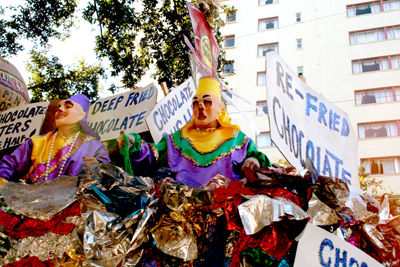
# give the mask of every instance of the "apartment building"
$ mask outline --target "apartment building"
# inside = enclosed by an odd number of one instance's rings
[[[302,75],[308,85],[347,113],[358,136],[358,160],[372,176],[383,181],[383,186],[390,186],[395,194],[400,194],[400,0],[384,0],[367,2],[344,0],[330,1],[310,0],[306,1],[292,0],[227,0],[222,2],[237,8],[236,15],[228,17],[222,13],[227,25],[220,30],[225,38],[223,49],[229,59],[235,60],[234,64],[225,66],[224,79],[234,91],[252,101],[266,111],[266,96],[265,55],[268,51],[274,50],[279,54],[292,70]],[[227,107],[233,122],[239,124],[244,132],[255,140],[258,148],[275,161],[283,157],[271,141],[269,133],[270,129],[268,119],[236,96],[232,98],[239,104],[261,132],[260,136],[255,135],[245,120],[232,106]]]

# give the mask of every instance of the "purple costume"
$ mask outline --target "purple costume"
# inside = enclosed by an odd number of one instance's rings
[[[34,156],[32,160],[32,153],[34,149],[34,143],[31,138],[19,146],[12,154],[4,156],[0,163],[0,177],[12,181],[17,182],[21,179],[25,180],[30,183],[34,183],[42,181],[45,179],[44,174],[46,170],[46,162],[40,163],[33,168],[32,168]],[[77,175],[84,161],[82,157],[96,157],[97,160],[101,162],[110,162],[110,160],[107,148],[102,143],[91,136],[87,135],[83,135],[76,140],[72,155],[67,158],[64,168],[61,174],[64,175]],[[52,171],[48,174],[48,180],[53,180],[58,176],[61,165],[60,163],[62,162],[69,149],[70,145],[67,145],[60,150],[51,160],[49,165]],[[55,133],[48,133],[47,135],[38,137],[32,137],[35,139],[46,138],[51,139],[51,136]]]
[[[107,148],[98,140],[99,136],[88,126],[87,117],[90,105],[90,101],[86,96],[78,94],[68,99],[80,105],[85,113],[85,117],[79,121],[81,127],[85,133],[81,133],[75,142],[64,140],[59,140],[52,137],[56,134],[52,132],[42,136],[34,136],[18,147],[12,154],[4,156],[0,163],[0,177],[10,181],[17,182],[21,180],[31,183],[35,183],[45,180],[47,173],[48,175],[47,180],[53,180],[59,175],[78,175],[84,161],[82,157],[94,157],[101,162],[110,162],[109,154]],[[48,165],[47,161],[53,148],[56,143],[54,154],[50,155],[50,161]],[[47,167],[49,168],[46,174]]]
[[[178,171],[176,179],[192,186],[198,187],[206,185],[210,180],[218,174],[220,174],[232,180],[241,180],[241,168],[245,159],[252,157],[257,159],[262,167],[266,166],[270,166],[270,161],[263,153],[258,151],[255,143],[242,132],[238,131],[231,139],[227,140],[221,145],[209,153],[200,153],[193,148],[186,139],[182,138],[181,132],[178,131],[173,134],[165,136],[162,139],[157,145],[140,142],[140,135],[134,134],[136,142],[130,150],[129,156],[135,175],[152,175],[154,171],[161,167],[168,167]]]

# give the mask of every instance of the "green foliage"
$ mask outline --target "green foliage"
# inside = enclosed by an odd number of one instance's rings
[[[87,65],[84,59],[79,60],[71,66],[65,66],[60,63],[58,58],[54,56],[47,58],[44,51],[31,51],[30,61],[27,68],[32,73],[32,78],[28,84],[28,88],[32,95],[31,102],[47,101],[57,99],[65,99],[79,93],[87,96],[93,102],[99,98],[98,94],[100,90],[99,83],[100,78],[106,78],[104,69],[99,65]]]
[[[133,88],[147,72],[153,63],[157,69],[151,76],[160,83],[165,81],[170,88],[174,83],[180,84],[190,77],[190,63],[188,55],[189,49],[183,40],[184,35],[193,40],[192,27],[185,0],[165,0],[161,1],[147,0],[141,0],[140,12],[135,9],[140,4],[132,0],[119,1],[96,0],[84,10],[84,19],[93,24],[98,24],[102,30],[102,34],[97,36],[95,49],[99,58],[109,58],[112,69],[111,76],[117,76],[122,75],[122,83],[129,88]],[[225,60],[225,55],[223,51],[219,58],[218,72],[222,71],[223,65],[234,62]],[[223,39],[217,28],[214,32],[219,43],[222,43]]]
[[[191,76],[189,56],[189,49],[184,41],[183,35],[194,41],[192,27],[185,0],[94,0],[88,2],[83,11],[83,18],[101,30],[96,39],[94,49],[99,59],[107,59],[110,63],[111,76],[120,77],[124,87],[135,88],[140,79],[147,73],[153,63],[156,71],[150,75],[160,83],[165,81],[168,87],[181,83]],[[15,6],[0,7],[0,14],[4,14],[5,10],[12,13],[8,20],[0,18],[0,56],[8,57],[21,51],[25,48],[18,42],[22,39],[28,39],[35,44],[34,50],[47,49],[50,38],[55,38],[63,40],[69,36],[69,30],[78,19],[77,6],[77,0],[25,0],[23,5]],[[92,101],[97,98],[95,80],[104,77],[104,70],[99,66],[85,67],[86,63],[78,63],[75,67],[63,66],[55,56],[48,58],[38,52],[32,52],[31,61],[28,67],[33,76],[32,80],[29,85],[32,89],[33,101],[38,101],[64,97],[77,92],[86,92]],[[224,64],[234,63],[225,59],[225,52],[221,51],[218,64],[218,73],[222,72]],[[219,44],[224,41],[218,28],[220,24],[215,24],[213,30]],[[222,9],[226,12],[235,12],[234,8],[222,4]],[[118,90],[113,84],[109,90],[113,91]],[[218,21],[216,13],[215,7],[213,16]]]
[[[24,5],[14,6],[11,5],[6,7],[0,6],[0,15],[4,15],[6,10],[11,14],[8,19],[0,18],[0,57],[6,57],[15,55],[24,49],[23,45],[18,42],[22,39],[28,39],[37,46],[46,46],[51,38],[63,39],[69,36],[69,30],[73,25],[76,18],[75,15],[77,4],[77,0],[25,0]]]

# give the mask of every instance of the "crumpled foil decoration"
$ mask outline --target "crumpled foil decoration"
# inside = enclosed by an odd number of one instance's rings
[[[4,183],[1,194],[8,206],[17,212],[31,218],[43,221],[49,220],[55,215],[75,201],[76,197],[77,176],[60,176],[54,180],[49,180],[30,185],[21,183]]]
[[[100,211],[91,211],[88,215],[86,222],[86,227],[84,237],[84,249],[87,260],[91,265],[96,266],[112,267],[121,266],[135,266],[140,259],[142,251],[136,251],[143,243],[148,241],[147,235],[145,234],[148,221],[154,212],[150,207],[145,211],[132,216],[128,217],[121,221],[117,215],[108,212]],[[149,205],[150,206],[154,205],[155,201]]]
[[[141,209],[144,205],[151,197],[150,192],[154,187],[152,179],[148,177],[133,176],[125,172],[120,168],[109,163],[103,163],[99,164],[86,164],[84,171],[87,173],[80,175],[84,177],[77,192],[79,201],[82,205],[81,207],[84,212],[92,210],[104,210],[104,206],[108,212],[115,213],[122,217],[126,217],[132,213],[136,212]]]
[[[156,205],[157,201],[153,197],[150,191],[155,188],[150,177],[143,177],[133,176],[125,172],[120,168],[108,163],[102,163],[100,164],[86,164],[83,171],[80,175],[81,179],[80,185],[77,191],[78,199],[81,203],[81,208],[87,213],[84,234],[84,249],[87,260],[91,264],[95,266],[118,266],[123,263],[126,266],[135,266],[140,259],[142,252],[140,246],[148,240],[147,232],[148,222],[155,212],[152,207]]]
[[[247,235],[251,235],[257,233],[264,227],[269,225],[273,222],[278,222],[285,216],[292,220],[301,220],[309,218],[310,216],[298,206],[289,200],[284,198],[280,197],[271,198],[265,195],[257,195],[255,196],[251,196],[249,200],[243,203],[238,206],[238,210],[242,223]]]
[[[42,261],[43,261],[60,257],[69,249],[75,246],[73,240],[72,233],[69,235],[60,235],[50,232],[43,235],[35,237],[28,237],[23,239],[17,240],[13,240],[12,248],[8,252],[6,256],[2,259],[0,261],[1,266],[14,262],[18,261],[26,257],[32,256],[36,256]]]
[[[337,215],[335,211],[326,205],[326,204],[319,200],[317,196],[313,193],[311,198],[308,203],[308,207],[307,214],[310,215],[312,224],[321,226],[322,225],[326,226],[327,225],[332,225],[337,223],[340,219]]]
[[[158,249],[167,254],[188,261],[192,261],[198,258],[199,252],[199,243],[201,238],[207,233],[209,228],[216,224],[217,215],[211,208],[212,200],[212,196],[209,191],[192,188],[186,185],[168,179],[164,179],[160,188],[165,209],[163,213],[159,218],[155,225],[151,230],[155,243]]]

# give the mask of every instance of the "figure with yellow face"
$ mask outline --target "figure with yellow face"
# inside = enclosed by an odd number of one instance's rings
[[[219,81],[212,77],[202,77],[199,82],[196,94],[192,99],[193,113],[192,120],[175,133],[164,136],[157,145],[142,142],[139,134],[132,134],[119,139],[122,155],[130,159],[125,158],[125,164],[132,164],[124,168],[131,168],[136,175],[143,175],[152,176],[159,167],[167,167],[177,170],[176,180],[195,187],[200,187],[205,185],[214,177],[219,174],[234,180],[241,180],[243,168],[255,169],[261,167],[270,166],[270,161],[263,153],[258,151],[255,143],[240,130],[239,126],[231,124],[230,120],[221,100]],[[122,153],[129,149],[129,153]]]
[[[87,116],[90,106],[90,101],[86,96],[79,94],[65,100],[60,101],[55,116],[55,121],[57,129],[42,136],[35,136],[30,138],[16,149],[12,154],[4,156],[0,161],[0,184],[4,181],[11,181],[15,182],[22,181],[26,183],[34,183],[46,180],[53,180],[61,175],[77,175],[83,163],[86,162],[96,163],[101,162],[110,162],[110,160],[107,148],[99,141],[99,136],[90,128],[87,120]]]

